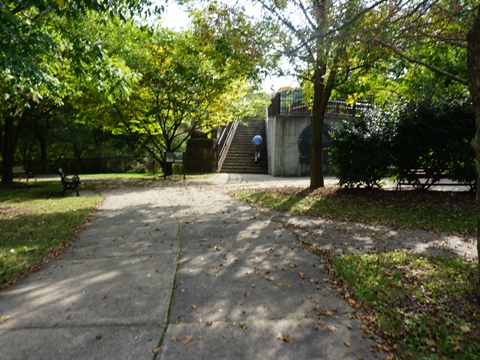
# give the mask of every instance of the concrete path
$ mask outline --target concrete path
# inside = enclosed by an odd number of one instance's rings
[[[237,186],[249,187],[293,185],[308,186],[308,179],[291,179],[221,174],[208,179],[175,183],[150,184],[143,187],[117,187],[104,190],[106,200],[90,223],[68,249],[40,270],[0,293],[0,317],[8,315],[8,320],[0,323],[0,359],[295,359],[383,359],[387,355],[372,352],[370,348],[381,340],[361,331],[361,322],[352,315],[356,309],[345,300],[326,272],[320,258],[303,248],[297,240],[305,230],[307,219],[287,219],[278,214],[264,213],[229,197],[224,191]],[[285,221],[300,221],[297,225],[282,226]],[[336,233],[323,239],[335,241]]]

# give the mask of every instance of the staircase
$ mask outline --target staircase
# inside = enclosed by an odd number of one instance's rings
[[[265,122],[264,120],[245,119],[244,122],[249,124],[249,126],[239,124],[234,135],[233,139],[222,166],[219,172],[226,173],[231,173],[268,174],[268,169]],[[253,138],[257,132],[261,135],[263,139],[260,159],[256,163],[254,160],[254,147],[252,141]]]

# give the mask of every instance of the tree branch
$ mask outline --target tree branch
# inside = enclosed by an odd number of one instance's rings
[[[404,54],[401,50],[396,47],[381,40],[375,39],[374,41],[387,48],[391,49],[393,52],[409,62],[424,66],[430,70],[435,72],[439,74],[450,78],[464,85],[468,85],[468,79],[464,79],[434,66],[418,59],[413,58]]]

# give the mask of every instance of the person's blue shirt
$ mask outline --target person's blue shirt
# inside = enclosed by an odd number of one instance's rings
[[[263,140],[261,136],[257,134],[253,137],[252,141],[254,144],[255,145],[261,145],[262,140]]]

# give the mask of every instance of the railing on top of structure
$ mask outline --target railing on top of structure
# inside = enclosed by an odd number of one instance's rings
[[[219,171],[222,166],[229,148],[238,125],[238,120],[233,121],[228,123],[220,136],[218,141],[216,145],[216,149],[217,157],[216,155],[217,163],[217,171]]]
[[[302,102],[303,96],[301,90],[292,90],[294,91],[281,92],[276,94],[268,108],[268,117],[279,115],[300,114],[311,114],[311,110],[309,110],[307,105]],[[372,108],[372,102],[368,100],[356,100],[355,104],[352,106],[346,104],[346,99],[335,99],[329,101],[326,114],[337,116],[345,116],[354,115],[358,111],[364,111]]]

